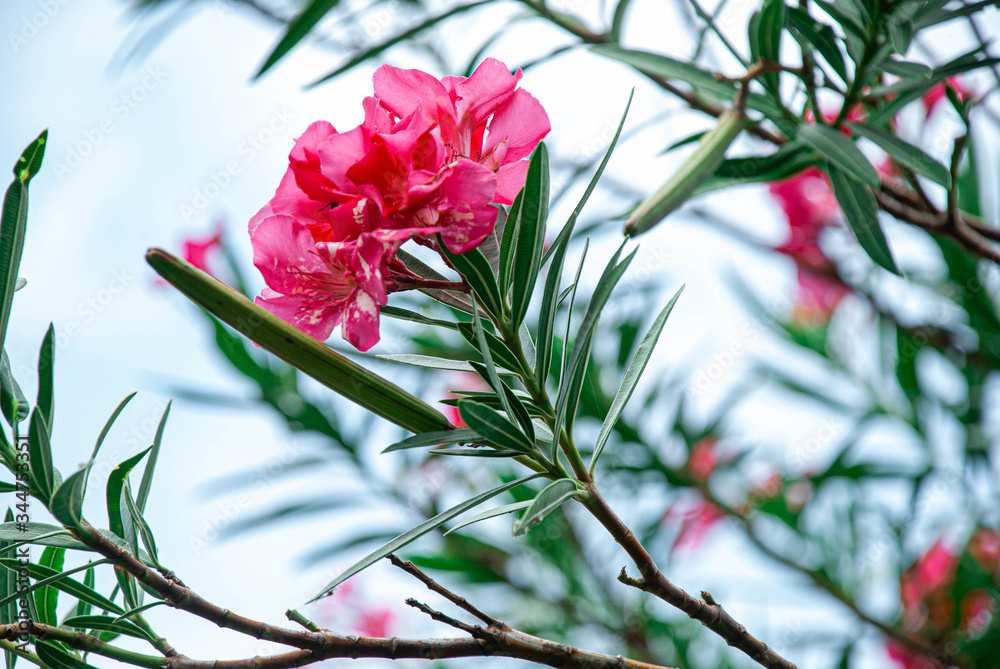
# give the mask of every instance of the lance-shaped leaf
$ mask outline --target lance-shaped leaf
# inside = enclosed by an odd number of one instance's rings
[[[155,641],[154,637],[129,620],[120,620],[116,617],[103,615],[85,615],[71,617],[63,622],[63,626],[73,628],[106,631],[150,641]]]
[[[39,356],[38,372],[39,384],[36,404],[49,426],[53,426],[54,396],[54,373],[55,333],[51,323],[43,340]]]
[[[506,299],[510,290],[512,278],[514,251],[520,223],[520,213],[524,192],[523,187],[514,199],[507,216],[507,221],[501,239],[498,261],[498,280],[502,296]]]
[[[534,500],[523,501],[501,506],[481,513],[461,522],[445,532],[444,537],[472,524],[488,519],[508,514],[526,508],[532,504]]]
[[[592,475],[599,458],[615,425],[621,416],[623,410],[632,395],[649,360],[667,319],[684,288],[683,285],[666,305],[657,317],[633,354],[623,379],[601,428],[596,441],[589,469]]]
[[[459,504],[419,524],[410,530],[399,535],[366,556],[357,562],[324,587],[320,593],[313,601],[329,592],[350,577],[366,568],[375,562],[409,544],[461,514],[504,492],[538,478],[542,474],[533,474],[493,488]]]
[[[390,445],[381,452],[386,453],[399,450],[431,446],[437,446],[458,443],[468,443],[481,441],[482,437],[473,430],[461,428],[453,430],[437,431],[419,434]]]
[[[804,146],[801,142],[793,141],[780,147],[773,153],[762,156],[754,156],[726,159],[718,166],[714,174],[696,189],[695,194],[698,195],[717,190],[745,184],[770,182],[786,179],[821,161],[816,152]]]
[[[500,447],[519,451],[523,454],[531,453],[534,449],[534,444],[515,423],[486,405],[470,400],[463,400],[458,403],[460,417],[469,427],[486,439]]]
[[[440,327],[451,330],[458,330],[458,325],[457,323],[430,318],[421,314],[402,308],[390,305],[382,306],[380,310],[381,315],[388,316],[394,318],[436,327]]]
[[[145,511],[153,476],[158,458],[164,430],[170,411],[172,401],[169,401],[159,422],[144,470],[139,489],[136,495],[135,502],[137,508],[140,514]]]
[[[507,450],[495,449],[491,447],[484,447],[482,448],[456,448],[434,449],[429,450],[428,453],[436,455],[446,456],[469,457],[498,458],[508,458],[517,457],[523,455],[523,451],[505,449]]]
[[[23,151],[13,170],[15,178],[5,193],[0,221],[0,350],[3,349],[14,295],[17,285],[18,272],[22,253],[27,220],[28,204],[28,185],[41,166],[47,140],[47,129]]]
[[[795,33],[816,50],[844,82],[848,81],[846,64],[835,35],[831,27],[827,25],[814,20],[807,11],[797,7],[790,7],[788,11],[788,22]]]
[[[521,370],[521,363],[514,354],[501,339],[491,333],[484,332],[488,352],[496,365],[511,370]],[[458,323],[458,330],[467,341],[478,350],[481,348],[474,323]]]
[[[102,559],[61,572],[38,564],[30,564],[26,566],[30,577],[38,580],[27,589],[29,593],[47,586],[51,586],[81,600],[88,601],[93,605],[105,610],[112,611],[119,614],[125,612],[121,607],[99,593],[68,576],[80,571],[84,571],[97,565],[108,563],[108,559]],[[0,559],[0,564],[10,570],[17,572],[26,567],[19,560],[10,558]],[[10,596],[13,601],[23,593],[15,593]],[[7,602],[0,600],[0,605]]]
[[[579,495],[583,492],[578,488],[577,482],[571,479],[561,479],[551,483],[542,490],[532,502],[522,518],[515,522],[513,529],[514,536],[523,536],[533,527],[537,525],[548,515],[570,499]]]
[[[136,542],[133,523],[123,496],[127,494],[126,483],[129,473],[151,450],[152,446],[146,449],[122,462],[113,470],[109,476],[106,488],[106,499],[109,521],[109,527],[114,534],[127,542],[135,554]]]
[[[552,259],[546,278],[539,319],[535,370],[537,379],[544,385],[548,377],[551,361],[556,312],[558,311],[560,287],[566,254],[577,219],[604,172],[619,139],[634,95],[633,89],[612,140],[603,158],[585,191],[566,224],[553,243]]]
[[[741,109],[727,109],[720,116],[715,127],[703,136],[694,151],[661,188],[639,205],[629,217],[625,227],[625,235],[635,236],[650,229],[683,204],[694,194],[698,187],[712,175],[722,162],[729,147],[742,131],[747,120]]]
[[[314,27],[335,7],[339,4],[339,0],[309,0],[300,13],[288,23],[286,31],[254,77],[259,78],[280,60],[307,36]]]
[[[872,188],[880,188],[881,180],[876,170],[868,160],[855,145],[853,140],[843,135],[840,131],[825,125],[806,125],[799,128],[798,133],[798,139],[816,150],[831,163],[853,178]]]
[[[531,158],[522,195],[512,272],[511,321],[515,327],[520,325],[528,309],[544,250],[544,242],[549,203],[549,161],[547,148],[543,142],[537,146]]]
[[[67,527],[79,527],[82,522],[83,486],[90,464],[85,468],[74,473],[54,491],[51,498],[50,509],[53,515]]]
[[[91,603],[80,600],[78,600],[75,610],[76,616],[85,616],[90,615],[93,607]],[[95,570],[92,566],[84,572],[83,586],[93,589],[96,583]]]
[[[443,415],[418,398],[329,348],[256,305],[241,294],[187,263],[160,249],[152,249],[147,254],[147,262],[165,279],[200,306],[284,361],[366,409],[414,433],[451,428],[450,423]]]
[[[51,498],[55,485],[55,479],[48,428],[42,415],[37,408],[32,413],[29,428],[29,469],[34,488],[45,502]]]
[[[479,249],[474,249],[460,254],[452,253],[438,235],[438,241],[442,252],[452,265],[464,278],[487,311],[498,319],[503,312],[499,288],[490,263]]]
[[[12,372],[7,354],[4,350],[0,356],[0,408],[6,420],[11,426],[24,420],[28,416],[29,404]]]
[[[764,0],[757,29],[757,45],[760,57],[775,62],[781,62],[780,52],[781,38],[785,23],[786,7],[784,0]],[[778,79],[779,72],[770,72],[763,75],[764,82],[775,97],[779,96]]]
[[[50,585],[37,590],[33,593],[35,601],[35,607],[39,617],[38,622],[52,626],[59,626],[57,608],[59,591]],[[39,561],[40,565],[51,569],[57,573],[62,571],[64,562],[65,548],[46,547]]]
[[[101,447],[116,419],[136,394],[135,391],[124,398],[119,404],[106,422],[99,435],[89,462],[95,462]],[[89,468],[88,475],[84,480],[83,485],[83,492],[85,495],[89,476]]]
[[[49,641],[40,641],[35,644],[35,651],[41,661],[50,669],[96,669],[95,667],[71,655],[53,642]]]
[[[849,177],[836,166],[828,163],[827,168],[834,194],[852,230],[860,245],[876,263],[895,274],[899,274],[883,231],[878,220],[878,205],[872,192],[864,185]]]
[[[0,599],[7,599],[10,594],[18,591],[17,573],[9,570],[4,570],[0,575]],[[17,622],[18,608],[16,601],[12,600],[5,604],[0,606],[0,625],[9,625]],[[14,669],[17,657],[14,653],[5,648],[4,652],[6,669]],[[0,553],[4,553],[17,546],[17,543],[9,543],[5,541],[0,541]],[[8,507],[5,517],[5,524],[15,525],[13,511]]]
[[[886,131],[858,124],[849,123],[850,127],[859,135],[870,140],[884,150],[894,159],[902,165],[912,170],[916,173],[922,175],[947,188],[951,188],[951,176],[949,170],[942,164],[917,147],[900,139],[895,135]]]

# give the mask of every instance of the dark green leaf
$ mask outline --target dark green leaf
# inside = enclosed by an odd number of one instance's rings
[[[18,591],[17,573],[9,570],[2,570],[3,572],[0,576],[0,599],[7,600],[9,595]],[[0,625],[8,625],[18,622],[18,607],[15,600],[11,600],[6,604],[0,606]],[[14,669],[17,657],[11,650],[4,649],[6,669]],[[5,541],[0,541],[0,555],[17,547],[21,542],[9,543]],[[12,510],[8,507],[5,517],[5,524],[14,526],[14,516]]]
[[[471,429],[456,429],[452,430],[438,431],[415,435],[391,445],[381,452],[386,453],[398,450],[458,443],[468,443],[481,441],[482,437]]]
[[[29,467],[34,490],[37,490],[42,500],[47,502],[52,495],[55,482],[48,428],[43,417],[37,408],[32,412],[29,427]]]
[[[140,513],[145,511],[152,480],[158,458],[163,434],[172,403],[172,401],[169,401],[159,422],[144,470],[139,489],[136,495],[135,503]]]
[[[458,323],[429,318],[423,315],[403,308],[388,305],[380,307],[380,311],[381,315],[387,316],[398,319],[458,331]]]
[[[933,181],[947,188],[951,188],[951,176],[949,170],[943,165],[919,148],[900,139],[895,135],[881,129],[850,123],[851,128],[858,134],[870,140],[881,148],[899,163],[916,173],[927,177]]]
[[[475,507],[492,498],[509,490],[538,478],[541,474],[534,474],[493,488],[459,504],[419,524],[408,531],[401,534],[364,557],[338,576],[323,588],[317,598],[329,592],[348,578],[361,571],[375,562],[409,544],[466,511]]]
[[[523,517],[514,524],[513,536],[522,536],[539,523],[548,515],[570,499],[581,494],[576,481],[569,479],[561,479],[551,483],[543,489],[533,501]]]
[[[933,70],[924,64],[906,61],[888,59],[882,62],[881,67],[887,72],[903,79],[920,80],[929,78],[932,74]]]
[[[49,641],[38,641],[35,645],[35,649],[36,653],[47,669],[96,669],[95,667],[71,655],[53,642]]]
[[[35,602],[35,607],[39,617],[38,622],[52,626],[59,626],[57,608],[59,591],[50,585],[36,590],[33,594]],[[57,573],[62,571],[64,562],[65,548],[46,547],[39,561],[40,565],[51,569]]]
[[[498,281],[502,295],[506,300],[511,287],[514,252],[520,224],[520,213],[524,192],[523,188],[515,198],[508,213],[507,220],[503,233],[498,261]]]
[[[848,175],[866,185],[876,189],[880,187],[881,181],[877,171],[855,145],[853,141],[835,129],[825,125],[806,125],[799,128],[798,137],[802,142],[813,148]]]
[[[433,449],[427,452],[435,455],[448,456],[471,457],[500,458],[510,458],[520,456],[524,454],[522,451],[512,450],[501,450],[488,447],[482,448],[455,448]]]
[[[453,266],[463,277],[468,283],[487,311],[495,317],[499,318],[503,313],[502,303],[499,288],[490,263],[478,248],[459,254],[452,252],[438,235],[438,242],[442,252]]]
[[[50,509],[54,517],[68,527],[79,527],[82,522],[83,486],[90,464],[86,468],[73,473],[70,477],[57,488],[52,495]]]
[[[37,581],[28,588],[29,593],[49,585],[76,598],[87,601],[93,605],[102,609],[119,613],[125,612],[122,608],[96,591],[69,577],[73,574],[109,562],[106,558],[61,572],[38,564],[23,565],[20,560],[9,558],[2,558],[0,564],[10,570],[17,572],[26,567],[31,578]],[[23,593],[10,594],[11,602]],[[0,605],[7,602],[0,600]]]
[[[391,355],[380,355],[374,356],[380,360],[384,360],[418,367],[475,373],[474,369],[467,361],[450,359],[416,354],[393,354]],[[512,374],[512,372],[505,369],[502,373]]]
[[[897,20],[893,18],[889,22],[889,34],[893,49],[900,55],[905,55],[909,49],[911,43],[915,32],[915,26],[913,21],[909,20]]]
[[[584,193],[567,222],[552,245],[553,250],[551,264],[546,278],[538,326],[538,346],[535,369],[537,381],[544,386],[548,378],[551,361],[556,316],[560,299],[560,285],[565,262],[565,257],[577,219],[604,172],[619,139],[634,95],[633,88],[612,140],[602,160]]]
[[[130,494],[125,494],[123,497],[131,517],[135,529],[138,530],[140,537],[152,561],[157,564],[159,563],[157,546],[152,532],[144,518],[141,511],[138,507],[137,502],[133,500]],[[128,484],[124,490],[129,491]]]
[[[21,422],[29,415],[29,405],[19,385],[13,376],[7,354],[4,350],[0,356],[0,404],[4,417],[10,425]]]
[[[318,23],[335,7],[339,4],[339,0],[308,0],[308,2],[297,16],[289,22],[286,31],[279,42],[268,57],[255,76],[255,78],[259,78],[303,40]]]
[[[784,0],[764,0],[760,14],[760,18],[757,31],[757,43],[760,57],[775,62],[781,62],[780,53],[781,38],[785,22],[786,8]],[[778,83],[778,72],[764,74],[764,81],[776,98],[779,94]]]
[[[816,21],[803,9],[796,7],[788,8],[788,16],[789,24],[802,39],[814,48],[825,61],[844,82],[848,81],[846,64],[835,34],[830,26]]]
[[[114,616],[98,615],[73,616],[65,621],[62,626],[80,629],[86,629],[112,632],[117,634],[130,636],[144,640],[155,641],[154,637],[129,620],[120,620]]]
[[[527,174],[518,221],[519,223],[513,265],[511,320],[514,326],[518,327],[523,320],[532,296],[543,253],[549,202],[549,163],[547,147],[541,142],[532,155]]]
[[[125,397],[119,404],[106,422],[96,442],[90,461],[91,463],[95,462],[101,447],[106,437],[117,418],[131,400],[137,394],[134,392]],[[85,477],[83,491],[86,494],[87,479]]]
[[[515,355],[501,339],[491,333],[484,333],[485,338],[489,353],[494,362],[502,368],[521,371],[521,365]],[[479,351],[481,346],[478,340],[474,323],[458,323],[458,330],[469,343]]]
[[[524,433],[533,444],[535,441],[535,431],[529,413],[521,399],[517,397],[509,387],[501,383],[500,387],[506,400],[506,407],[510,409],[513,413],[513,417]]]
[[[491,408],[483,404],[470,400],[461,400],[459,404],[459,413],[463,421],[473,430],[494,444],[502,448],[520,451],[522,453],[531,453],[534,449],[534,443],[521,430],[516,424]]]
[[[76,616],[85,616],[90,615],[93,607],[90,603],[82,600],[78,600],[75,610]],[[96,579],[95,574],[95,569],[92,567],[86,570],[84,576],[83,585],[88,588],[93,589],[95,588]]]
[[[39,385],[36,405],[41,411],[46,420],[47,425],[53,426],[54,398],[54,373],[55,333],[51,323],[43,340],[39,358],[38,372],[39,378]]]
[[[760,156],[726,159],[719,165],[714,174],[696,189],[695,194],[701,194],[724,188],[756,183],[768,183],[789,178],[818,163],[820,159],[815,152],[805,147],[799,141],[793,141],[778,148],[774,153],[764,156]]]
[[[125,530],[132,527],[131,519],[123,505],[122,495],[125,489],[125,483],[130,472],[152,448],[152,445],[146,449],[122,462],[113,470],[109,476],[106,489],[106,501],[109,519],[109,527],[113,533],[131,544],[134,540],[134,536],[130,536]]]
[[[667,319],[684,288],[683,285],[666,305],[654,321],[632,356],[622,382],[611,405],[610,409],[604,420],[596,441],[589,469],[592,474],[609,437],[623,410],[632,395],[649,360]]]
[[[28,184],[40,167],[47,140],[47,129],[23,151],[13,170],[15,178],[5,193],[0,221],[0,350],[3,350],[22,253],[27,220],[28,204]]]
[[[849,177],[837,167],[828,163],[827,169],[836,198],[851,228],[862,247],[876,263],[895,274],[899,274],[887,242],[878,220],[878,204],[870,190],[864,185]]]
[[[114,622],[120,622],[136,615],[138,615],[150,609],[158,606],[169,605],[168,602],[160,600],[148,603],[120,615],[114,619]]]

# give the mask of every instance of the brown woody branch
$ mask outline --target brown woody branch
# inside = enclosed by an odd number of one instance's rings
[[[650,593],[684,612],[720,636],[731,646],[743,652],[756,662],[769,669],[796,669],[796,665],[783,658],[761,641],[749,633],[744,626],[737,621],[710,597],[699,599],[692,596],[666,578],[632,531],[613,511],[592,483],[587,488],[589,496],[580,500],[633,560],[641,575],[639,579],[629,578],[624,568],[618,579],[626,584]]]
[[[85,522],[74,531],[78,538],[91,549],[108,558],[151,589],[172,606],[234,631],[293,647],[299,650],[278,655],[231,661],[199,661],[182,656],[166,657],[141,655],[106,644],[87,634],[32,623],[30,633],[35,637],[57,639],[73,647],[110,657],[151,669],[289,669],[325,659],[366,657],[392,659],[412,658],[437,659],[476,656],[508,657],[565,669],[666,669],[659,666],[618,656],[611,656],[581,649],[526,634],[497,621],[485,629],[479,638],[403,639],[370,638],[344,635],[326,630],[314,631],[308,624],[306,630],[292,630],[249,619],[212,604],[186,587],[148,567],[126,549],[115,544]],[[18,632],[16,625],[0,626],[0,638],[12,638]]]

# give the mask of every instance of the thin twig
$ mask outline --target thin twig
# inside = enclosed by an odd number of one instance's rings
[[[400,560],[395,554],[391,554],[387,557],[393,565],[420,581],[430,590],[442,596],[463,610],[467,612],[486,624],[492,626],[497,626],[501,623],[482,611],[462,597],[446,589],[424,573],[410,561]]]

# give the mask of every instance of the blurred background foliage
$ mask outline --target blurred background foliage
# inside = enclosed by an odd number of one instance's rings
[[[797,605],[814,600],[839,607],[838,624],[782,618],[757,635],[808,666],[867,666],[938,667],[944,652],[963,667],[1000,667],[1000,470],[998,466],[997,366],[1000,356],[996,266],[975,256],[950,237],[887,226],[905,281],[879,269],[857,248],[822,172],[811,166],[775,180],[764,170],[746,180],[764,183],[787,220],[785,239],[776,244],[703,198],[689,203],[686,215],[760,254],[792,259],[797,277],[792,296],[777,302],[757,278],[734,266],[726,280],[748,315],[744,329],[729,348],[680,368],[654,368],[617,427],[598,474],[613,506],[622,510],[658,559],[699,555],[711,533],[736,533],[738,550],[764,557],[801,593]],[[616,583],[624,558],[568,506],[516,543],[496,521],[416,544],[405,556],[524,631],[585,646],[596,639],[630,657],[686,668],[748,666],[696,623]],[[584,0],[454,3],[419,0],[366,2],[230,0],[229,5],[273,23],[276,47],[255,66],[258,76],[303,78],[302,85],[323,85],[371,58],[406,66],[412,52],[436,64],[439,73],[468,73],[501,40],[523,46],[523,60],[507,64],[529,68],[592,44],[620,44],[629,36],[630,1]],[[286,476],[333,459],[353,472],[351,489],[278,506],[228,527],[230,537],[314,513],[330,518],[330,533],[302,557],[310,564],[362,551],[393,536],[405,526],[341,529],[357,507],[388,504],[428,518],[440,510],[441,497],[514,473],[408,451],[376,456],[394,435],[303,384],[299,373],[269,358],[206,314],[205,323],[222,357],[245,378],[257,405],[284,418],[290,431],[320,434],[330,447],[284,466]],[[998,24],[987,3],[909,2],[925,18],[882,25],[884,40],[906,39],[914,59],[941,66],[938,26],[960,26],[967,48],[983,56],[967,75],[929,80],[896,128],[924,146],[968,132],[974,138],[957,168],[958,207],[970,215],[996,221],[996,171],[976,154],[1000,126],[993,94],[1000,80],[988,46]],[[609,313],[588,370],[579,423],[596,434],[650,310],[646,306],[673,288],[655,270],[628,284]],[[750,59],[746,27],[726,17],[736,0],[703,7],[698,0],[677,0],[675,10],[697,37],[693,53],[662,53],[737,77]],[[141,59],[188,14],[207,10],[210,0],[142,0],[135,2],[136,29],[123,51]],[[226,237],[243,231],[238,226],[186,242],[185,256],[246,293],[250,259],[239,258]],[[907,2],[801,2],[797,10],[821,19],[815,27],[853,61],[851,14],[877,7],[889,15]],[[604,181],[605,211],[582,222],[578,238],[618,240],[625,214],[646,195],[612,177]],[[427,400],[445,400],[478,389],[476,376],[399,370],[407,388],[423,388]],[[438,356],[476,356],[461,338],[405,322],[406,352]],[[466,52],[437,38],[441,26],[478,12],[492,12],[496,30]],[[713,106],[710,85],[667,85],[662,115],[627,125],[623,142],[641,141],[644,126],[670,124],[670,114],[691,101],[670,97],[671,87]],[[305,41],[333,52],[332,66],[315,82],[282,61]],[[821,39],[793,21],[788,32],[831,81],[831,93],[845,61],[818,50]],[[558,199],[588,177],[596,163],[561,155],[553,146]],[[349,591],[338,595],[364,630],[391,631],[393,613],[353,601]],[[770,443],[759,422],[780,424],[801,412],[821,417],[790,443]],[[827,105],[782,76],[782,95],[798,122]],[[443,319],[456,318],[445,305],[396,295],[392,304]],[[884,155],[874,157],[883,179],[914,185],[912,174]],[[238,490],[248,478],[235,473],[212,484],[212,495]],[[182,387],[177,394],[206,403],[233,401]],[[765,142],[750,138],[732,154],[763,155]],[[711,593],[723,604],[741,595],[735,590]],[[669,151],[688,151],[690,142],[677,136]],[[765,415],[750,419],[762,400],[770,405]],[[742,559],[735,554],[721,556],[721,565]],[[504,503],[530,493],[517,488]],[[752,341],[767,340],[765,355]]]

